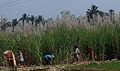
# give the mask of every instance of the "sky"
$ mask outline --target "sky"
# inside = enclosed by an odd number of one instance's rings
[[[6,17],[10,19],[19,18],[21,16],[22,16],[23,13],[26,13],[30,15],[41,15],[45,17],[46,18],[52,18],[50,17],[56,18],[58,14],[60,14],[61,11],[71,11],[71,13],[76,15],[77,16],[84,15],[86,14],[86,10],[93,4],[99,7],[99,11],[100,10],[107,12],[110,9],[112,9],[116,11],[116,12],[120,12],[120,0],[0,0],[0,16],[2,17]]]

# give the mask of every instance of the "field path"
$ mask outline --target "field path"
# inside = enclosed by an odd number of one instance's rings
[[[47,71],[61,71],[61,69],[57,67],[49,67],[49,70]]]
[[[74,67],[81,64],[87,64],[85,65],[92,64],[102,64],[112,62],[110,61],[83,61],[83,62],[71,64],[66,64],[56,65],[42,66],[44,65],[38,66],[24,67],[17,68],[17,71],[64,71],[66,67],[70,66],[70,67]],[[97,70],[92,68],[88,69],[89,68],[85,69],[87,68],[84,69],[80,71],[85,71],[93,69],[91,70],[93,71]],[[5,71],[6,68],[2,66],[0,66],[0,71]],[[102,70],[98,70],[101,71],[106,71],[104,69],[100,69]],[[120,61],[116,61],[114,62],[118,62]],[[75,68],[73,68],[73,69],[74,69]]]

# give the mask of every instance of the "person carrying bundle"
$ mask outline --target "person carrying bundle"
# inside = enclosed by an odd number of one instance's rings
[[[75,58],[77,63],[81,62],[80,61],[80,57],[81,57],[79,48],[77,47],[79,46],[74,46],[74,51],[75,53],[74,58]]]
[[[15,55],[14,54],[11,49],[6,50],[3,54],[4,56],[4,60],[6,65],[5,66],[10,68],[10,70],[13,70],[16,65]]]
[[[94,60],[95,58],[95,54],[92,48],[91,48],[87,46],[86,45],[87,50],[87,54],[89,58],[90,59]]]
[[[24,65],[24,59],[23,54],[20,50],[19,48],[17,53],[18,55],[17,54],[18,62],[19,66]]]

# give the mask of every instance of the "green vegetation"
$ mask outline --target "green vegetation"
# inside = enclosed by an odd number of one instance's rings
[[[16,55],[17,49],[18,48],[20,48],[22,51],[24,55],[26,64],[30,64],[32,65],[41,63],[42,59],[42,57],[46,51],[48,51],[55,55],[55,62],[58,64],[65,60],[68,52],[73,52],[73,46],[75,45],[79,46],[80,51],[81,49],[83,59],[86,60],[86,46],[92,47],[95,53],[96,53],[97,59],[98,60],[104,60],[109,59],[116,58],[120,59],[120,31],[119,33],[120,27],[120,14],[119,16],[115,14],[113,10],[110,10],[110,13],[106,13],[96,9],[98,9],[99,8],[94,5],[92,5],[91,9],[88,9],[87,14],[86,16],[80,16],[78,17],[70,13],[70,11],[65,11],[61,12],[61,16],[59,17],[58,15],[57,19],[54,19],[50,18],[46,20],[41,16],[40,15],[36,16],[24,14],[23,15],[20,19],[13,19],[12,23],[11,21],[10,23],[6,18],[2,18],[0,24],[1,24],[0,41],[0,61],[4,60],[3,59],[3,53],[6,49],[11,48]]]
[[[114,55],[112,56],[117,56],[119,54],[120,40],[120,32],[118,32],[120,29],[120,28],[117,24],[116,26],[110,25],[106,25],[108,26],[98,27],[90,30],[83,27],[67,29],[69,28],[65,27],[64,27],[51,30],[47,30],[43,33],[39,34],[34,34],[28,35],[30,34],[15,33],[11,34],[3,33],[0,35],[0,42],[1,48],[0,52],[1,54],[8,48],[12,48],[15,54],[17,50],[17,48],[21,48],[25,55],[26,53],[26,58],[28,58],[27,56],[30,55],[29,57],[32,57],[31,61],[32,59],[35,63],[39,63],[44,52],[49,51],[55,55],[56,61],[58,63],[59,63],[66,59],[66,56],[67,52],[72,50],[74,48],[71,46],[76,45],[80,46],[80,49],[84,55],[85,51],[85,46],[88,45],[90,47],[92,47],[97,55],[98,57],[99,55],[100,59],[105,59],[107,54],[105,53],[108,52],[112,52],[110,53]],[[112,51],[107,49],[112,49]],[[85,58],[84,56],[83,58]],[[25,60],[27,61],[29,60]]]
[[[104,69],[108,71],[112,70],[115,71],[120,71],[120,62],[107,62],[109,63],[99,64],[90,64],[86,65],[86,64],[74,66],[69,66],[67,67],[69,70],[73,68],[76,69],[91,69],[89,68],[93,69],[92,68],[100,69]]]

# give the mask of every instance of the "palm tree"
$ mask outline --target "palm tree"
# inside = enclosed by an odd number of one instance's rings
[[[9,19],[3,18],[2,17],[0,24],[1,22],[1,32],[6,30],[6,28],[11,26],[10,23],[12,23],[7,20]]]
[[[24,25],[26,21],[28,24],[29,20],[29,15],[28,15],[24,13],[21,18],[20,18],[18,22],[21,21],[22,21],[23,26],[22,30],[23,28],[23,33],[24,31]]]
[[[30,18],[29,16],[29,20],[33,23],[31,24],[34,25],[35,19],[36,17],[33,15],[32,14]]]
[[[24,21],[29,22],[29,15],[28,15],[24,13],[20,19],[19,20],[20,22],[21,20],[24,25],[24,23],[26,22]]]
[[[116,12],[112,9],[110,9],[109,12],[111,15],[116,13],[113,12]]]
[[[114,16],[115,12],[114,14],[115,11],[111,9],[109,11],[110,19],[113,23],[114,19]]]
[[[87,16],[90,16],[88,17],[93,18],[93,15],[97,15],[98,11],[99,11],[97,6],[93,5],[92,5],[90,9],[87,9],[86,14],[87,12]]]
[[[105,14],[106,13],[102,11],[98,11],[98,13],[102,18]]]
[[[14,33],[14,28],[18,23],[17,19],[13,19],[12,22],[13,31]]]
[[[35,25],[40,24],[38,23],[42,23],[44,26],[45,22],[44,17],[40,15],[38,15],[38,16],[35,20]]]
[[[88,20],[90,23],[90,19],[93,19],[93,15],[96,15],[100,12],[102,11],[99,11],[97,6],[93,5],[92,5],[90,9],[87,9],[86,13],[87,13]]]

